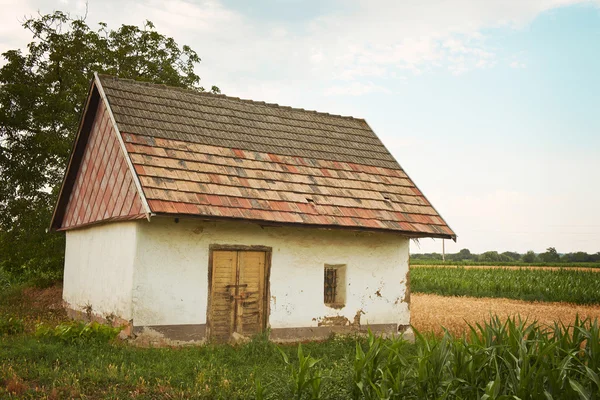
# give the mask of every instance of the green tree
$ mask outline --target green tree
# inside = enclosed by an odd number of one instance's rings
[[[5,63],[0,69],[0,203],[0,267],[14,275],[46,275],[57,278],[62,271],[64,237],[60,234],[47,235],[46,231],[89,87],[93,72],[105,73],[121,77],[153,82],[203,91],[194,68],[200,61],[197,53],[187,46],[180,47],[173,39],[157,32],[153,24],[147,21],[142,28],[125,24],[115,30],[109,30],[106,24],[101,23],[98,30],[91,29],[82,18],[72,18],[60,11],[26,20],[22,26],[31,32],[32,40],[25,50],[10,50],[2,54]],[[213,87],[211,91],[218,92],[219,88]]]
[[[478,261],[483,262],[497,262],[501,261],[501,258],[497,251],[488,251],[483,253],[478,256]]]
[[[591,258],[589,254],[585,252],[577,252],[572,254],[572,258],[571,261],[579,263],[585,262],[589,262]]]
[[[525,254],[522,257],[522,261],[526,263],[534,263],[536,260],[536,253],[530,250]]]
[[[469,249],[464,248],[466,249],[461,249],[457,254],[460,260],[469,260],[473,258],[473,256]]]
[[[540,253],[539,257],[542,262],[559,262],[560,260],[560,255],[559,255],[554,247],[548,247],[545,253]]]
[[[520,254],[516,252],[507,251],[500,254],[504,257],[509,261],[518,261],[521,257],[521,255]]]

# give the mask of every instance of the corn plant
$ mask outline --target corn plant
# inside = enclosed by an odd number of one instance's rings
[[[298,359],[298,366],[297,366],[290,362],[289,358],[285,352],[279,348],[278,349],[282,357],[290,372],[293,384],[292,387],[292,394],[295,399],[299,400],[306,394],[310,394],[311,399],[316,400],[321,398],[320,394],[322,381],[322,374],[317,365],[321,361],[310,356],[310,354],[304,355],[301,344],[300,344],[297,351]]]

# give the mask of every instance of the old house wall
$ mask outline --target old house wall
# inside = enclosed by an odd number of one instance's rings
[[[66,231],[66,245],[63,296],[68,308],[74,311],[86,313],[86,306],[92,306],[88,311],[99,317],[116,317],[122,320],[129,320],[132,316],[132,292],[134,259],[136,251],[136,241],[137,223],[133,221],[90,226],[86,228]]]
[[[187,327],[200,334],[204,333],[207,311],[209,255],[209,246],[216,244],[226,245],[267,246],[273,248],[270,277],[269,322],[273,337],[283,340],[298,335],[305,337],[326,335],[330,331],[369,325],[384,331],[395,331],[397,325],[408,326],[410,319],[406,282],[408,270],[409,239],[395,234],[341,231],[286,227],[264,227],[251,223],[183,221],[175,223],[173,218],[153,218],[152,222],[138,221],[138,240],[133,287],[133,320],[135,326],[161,326],[168,330]],[[346,265],[346,305],[338,310],[324,304],[323,285],[325,264]]]

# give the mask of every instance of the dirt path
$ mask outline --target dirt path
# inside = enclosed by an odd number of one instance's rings
[[[517,314],[545,324],[552,324],[556,321],[562,321],[567,324],[573,322],[577,313],[582,317],[600,318],[600,306],[585,306],[566,303],[532,302],[517,300],[490,298],[456,297],[448,297],[426,294],[411,294],[411,322],[420,332],[434,332],[438,334],[442,333],[442,326],[446,327],[450,332],[457,334],[464,332],[467,327],[465,321],[472,323],[484,321],[491,313],[496,314],[501,318]]]
[[[600,272],[600,268],[586,267],[571,267],[567,266],[563,267],[547,266],[485,266],[469,265],[463,266],[438,264],[434,265],[422,265],[411,265],[410,268],[454,268],[477,269],[521,269],[544,270],[548,270],[553,271],[563,269],[585,271]]]

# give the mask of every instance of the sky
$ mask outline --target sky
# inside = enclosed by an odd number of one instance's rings
[[[542,252],[551,245],[561,253],[576,251],[600,252],[600,1],[564,0],[421,0],[417,1],[387,0],[271,0],[257,1],[235,0],[88,0],[87,21],[94,28],[100,20],[115,29],[122,23],[140,25],[147,19],[153,22],[159,32],[172,36],[180,45],[189,44],[203,59],[197,70],[206,88],[215,85],[228,95],[366,119],[396,159],[458,235],[457,243],[445,240],[447,253],[467,248],[473,252],[496,251]],[[25,46],[31,37],[20,25],[26,16],[61,10],[80,17],[86,13],[85,1],[0,0],[0,52]],[[442,240],[424,239],[411,245],[411,252],[441,252]]]

